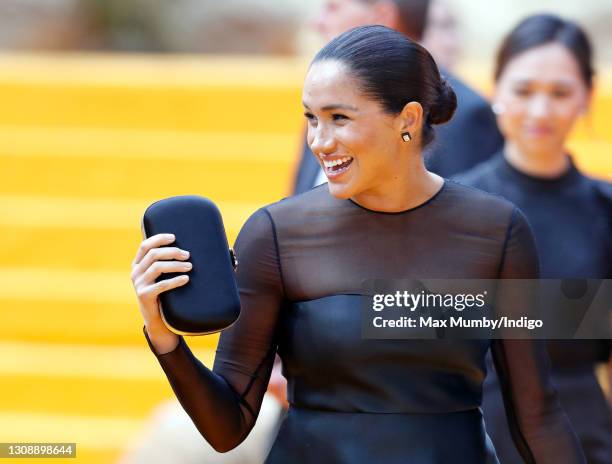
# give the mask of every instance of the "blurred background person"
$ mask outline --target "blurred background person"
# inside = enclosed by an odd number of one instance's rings
[[[63,51],[179,52],[183,53],[258,54],[292,55],[298,53],[299,8],[294,0],[274,3],[263,0],[228,0],[221,2],[210,0],[178,0],[171,2],[163,0],[1,0],[0,5],[0,16],[2,23],[0,30],[0,48],[16,50]]]
[[[427,14],[426,25],[421,43],[424,47],[428,49],[438,64],[448,71],[453,71],[458,62],[461,49],[461,37],[457,17],[453,7],[449,0],[430,0],[430,3]]]
[[[102,45],[102,40],[97,27],[95,16],[88,2],[76,0],[2,0],[0,4],[0,18],[2,18],[0,30],[0,48],[8,48],[14,50],[39,50],[50,51],[84,49],[96,48]]]
[[[443,69],[442,72],[449,81],[457,96],[458,106],[455,116],[449,124],[436,129],[436,141],[425,155],[428,169],[444,177],[464,171],[487,159],[501,147],[502,140],[489,105],[484,99],[460,80]],[[313,24],[323,40],[328,41],[343,32],[354,27],[369,24],[379,24],[398,30],[413,40],[421,41],[427,27],[428,13],[431,6],[429,0],[325,0]],[[310,149],[304,141],[303,148],[294,183],[294,193],[301,193],[326,181],[325,177]]]
[[[576,278],[612,279],[612,184],[586,176],[575,165],[566,145],[567,139],[577,119],[588,111],[593,92],[592,50],[588,37],[576,23],[551,15],[537,15],[526,18],[507,35],[498,51],[495,72],[494,108],[501,131],[505,138],[504,148],[490,160],[457,178],[461,182],[503,196],[517,205],[526,215],[534,231],[540,260],[541,277],[549,279]],[[550,340],[548,345],[551,358],[553,378],[557,386],[561,401],[580,439],[588,461],[592,464],[609,464],[612,460],[612,425],[609,405],[595,375],[596,364],[610,362],[610,340]],[[485,386],[483,408],[488,431],[503,464],[523,463],[509,434],[497,376],[490,370]],[[559,311],[563,311],[563,300],[549,302]]]

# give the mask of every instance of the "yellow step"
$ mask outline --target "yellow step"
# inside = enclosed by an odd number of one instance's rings
[[[14,298],[0,297],[0,316],[3,322],[0,326],[0,339],[16,341],[47,342],[55,342],[109,345],[124,344],[142,346],[145,341],[142,331],[142,318],[139,311],[135,295],[131,299],[127,291],[126,296],[130,301],[122,303],[108,302],[58,300],[38,301],[23,296]],[[199,347],[216,348],[218,335],[214,334],[206,336],[189,337],[190,342]],[[129,281],[129,273],[123,276]]]
[[[161,367],[149,349],[143,336],[141,347],[119,346],[98,346],[90,344],[0,342],[0,353],[4,359],[0,360],[0,381],[3,393],[0,397],[0,412],[33,412],[58,415],[86,416],[93,418],[116,417],[121,418],[144,419],[160,401],[174,396]],[[208,366],[212,366],[214,352],[209,349],[196,348],[191,337],[187,341],[197,357]]]
[[[108,417],[112,416],[141,418],[146,416],[157,403],[174,395],[165,377],[151,381],[133,380],[121,381],[111,378],[91,378],[87,379],[77,378],[49,377],[33,374],[8,377],[0,374],[3,394],[0,400],[0,411],[32,411],[49,414],[85,414],[92,417]],[[161,374],[161,368],[157,366]]]
[[[9,129],[0,128],[0,166],[5,178],[0,187],[0,194],[90,197],[155,198],[188,193],[205,195],[220,200],[249,201],[256,199],[263,201],[274,201],[289,191],[300,145],[299,135],[246,133],[241,134],[195,133],[94,130]]]
[[[143,322],[134,296],[129,303],[117,303],[66,301],[33,301],[26,298],[13,299],[0,297],[0,314],[4,323],[0,326],[0,338],[4,340],[43,342],[92,343],[104,345],[128,344],[142,346],[145,341],[142,331]],[[190,343],[197,347],[216,349],[218,334],[203,336],[189,337]]]
[[[3,393],[0,397],[0,432],[3,442],[77,442],[77,462],[90,463],[113,462],[141,431],[153,408],[163,401],[174,396],[160,366],[146,344],[138,348],[126,346],[104,347],[87,344],[30,343],[0,341],[0,381]],[[195,355],[208,366],[212,366],[213,354],[211,350],[194,349]]]
[[[5,253],[0,259],[3,267],[43,267],[50,270],[54,268],[67,268],[87,270],[128,270],[137,250],[138,245],[142,239],[138,223],[129,223],[119,224],[113,229],[103,225],[89,228],[76,226],[72,227],[61,224],[42,224],[32,220],[29,225],[3,223],[0,227],[0,235],[3,239]],[[238,220],[235,224],[226,224],[228,237],[232,242],[237,234]],[[61,216],[62,210],[56,210]]]
[[[124,228],[65,228],[60,226],[26,227],[1,225],[0,230],[5,249],[5,253],[0,260],[1,266],[20,268],[42,267],[48,269],[63,269],[128,271],[139,244],[142,239],[138,224],[129,224]],[[242,221],[237,221],[226,225],[226,231],[230,245],[234,241]]]
[[[270,163],[276,162],[285,163],[293,161],[288,151],[301,148],[301,142],[293,133],[273,132],[258,132],[249,127],[231,132],[198,132],[158,130],[76,128],[12,127],[0,126],[0,154],[4,156],[25,157],[29,156],[79,158],[105,158],[111,162],[124,159],[135,159],[145,162],[162,160],[170,162],[174,161],[207,163],[217,161],[242,162],[249,160]]]
[[[290,59],[160,56],[3,54],[0,60],[0,97],[3,102],[3,110],[0,115],[0,125],[15,126],[78,127],[97,127],[229,131],[296,132],[303,123],[301,104],[301,87],[307,65],[306,61]]]
[[[0,231],[3,235],[5,253],[0,258],[0,267],[20,267],[71,268],[123,270],[129,270],[138,246],[142,239],[141,230],[141,218],[147,206],[159,198],[144,200],[97,199],[14,196],[0,196]],[[229,243],[233,243],[238,232],[248,217],[265,203],[243,203],[218,201],[217,203],[222,214]]]
[[[130,231],[135,228],[139,231],[143,213],[149,205],[160,197],[145,199],[83,198],[74,197],[13,196],[0,196],[0,225],[14,227],[35,227],[93,229]],[[253,202],[215,201],[223,217],[225,228],[234,230],[240,227],[250,214],[263,205]]]
[[[10,268],[0,268],[0,317],[3,322],[0,326],[0,338],[7,339],[76,341],[85,339],[91,343],[101,342],[112,343],[119,341],[140,345],[144,339],[141,329],[142,321],[133,287],[129,275],[129,268],[122,272],[100,271],[81,271],[74,269]],[[214,335],[205,337],[194,337],[207,346],[214,346]]]

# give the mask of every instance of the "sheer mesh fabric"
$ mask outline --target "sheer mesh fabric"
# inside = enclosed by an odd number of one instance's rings
[[[351,201],[333,198],[325,185],[258,210],[243,227],[234,246],[240,263],[237,274],[242,306],[239,320],[221,334],[212,371],[205,367],[193,355],[182,337],[176,349],[157,357],[178,399],[208,442],[218,450],[231,450],[246,437],[256,421],[277,349],[283,360],[283,373],[289,378],[288,397],[291,406],[344,412],[427,413],[453,412],[478,408],[485,371],[484,357],[489,342],[455,348],[452,341],[363,341],[334,316],[353,317],[351,312],[335,312],[335,295],[360,295],[364,279],[447,278],[537,278],[538,270],[537,256],[529,227],[523,215],[509,202],[447,180],[441,190],[423,205],[400,213],[382,213],[368,210]],[[496,340],[490,343],[494,359],[504,385],[504,396],[515,440],[526,463],[584,463],[579,446],[548,377],[548,358],[542,343],[528,340]],[[296,311],[302,302],[321,301],[325,324],[309,324],[320,316]],[[303,337],[293,337],[284,328],[292,325],[300,328]],[[353,318],[362,317],[357,308]]]

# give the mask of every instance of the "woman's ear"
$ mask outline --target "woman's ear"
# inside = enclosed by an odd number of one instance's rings
[[[422,125],[423,115],[423,109],[420,103],[416,102],[409,102],[404,107],[398,117],[399,128],[400,133],[408,132],[414,136],[419,133]]]

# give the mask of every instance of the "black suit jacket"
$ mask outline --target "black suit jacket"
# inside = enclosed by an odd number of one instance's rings
[[[448,123],[435,128],[436,134],[435,140],[426,148],[425,161],[428,169],[444,177],[449,177],[466,170],[487,159],[502,148],[503,140],[497,127],[494,115],[485,99],[468,86],[452,75],[445,75],[457,95],[458,106],[456,113]],[[305,141],[304,142],[302,154],[294,181],[293,190],[294,194],[306,191],[313,187],[320,168],[318,163]]]

